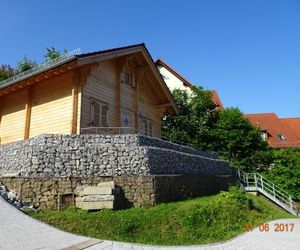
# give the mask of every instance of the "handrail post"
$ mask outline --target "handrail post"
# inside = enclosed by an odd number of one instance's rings
[[[273,192],[274,198],[276,198],[275,185],[273,183]]]
[[[257,182],[256,173],[254,173],[254,177],[255,185],[256,191],[257,189]]]
[[[260,177],[261,181],[261,189],[263,190],[264,185],[263,187],[263,181],[262,176],[260,176],[261,178]]]
[[[290,194],[289,197],[289,201],[291,210],[293,211],[293,201]]]

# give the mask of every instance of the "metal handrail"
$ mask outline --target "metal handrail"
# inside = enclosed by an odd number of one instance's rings
[[[22,80],[33,74],[40,73],[44,71],[49,68],[61,63],[69,60],[73,58],[77,55],[81,54],[81,51],[79,47],[78,49],[68,52],[52,60],[46,61],[28,70],[18,74],[14,76],[0,82],[0,88],[6,87],[14,82],[21,80]]]
[[[258,191],[270,198],[272,200],[279,205],[291,213],[297,215],[296,208],[296,203],[293,201],[292,196],[261,175],[257,173],[246,173],[243,171],[237,168],[237,172],[240,183],[243,185],[246,191]]]
[[[138,134],[145,135],[157,138],[160,138],[156,134],[152,132],[152,133],[145,134],[144,131],[130,127],[86,127],[88,128],[83,128],[79,131],[83,134]]]
[[[289,197],[289,194],[285,191],[279,187],[274,184],[274,183],[270,181],[266,178],[258,173],[247,173],[243,172],[248,176],[249,179],[249,176],[253,175],[254,178],[254,175],[258,176],[257,180],[260,181],[260,179],[263,179],[264,181],[264,185],[267,185],[272,187],[273,189],[273,185],[274,185],[277,191],[278,192],[280,193],[287,198]],[[255,181],[254,182],[255,184]]]

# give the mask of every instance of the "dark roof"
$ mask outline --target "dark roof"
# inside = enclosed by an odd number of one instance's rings
[[[77,58],[87,57],[88,56],[98,55],[100,54],[112,52],[126,49],[129,49],[142,46],[146,49],[149,54],[150,56],[150,54],[147,49],[145,45],[145,43],[139,43],[141,44],[136,44],[127,46],[119,47],[103,50],[93,52],[85,53],[78,55],[77,54]]]

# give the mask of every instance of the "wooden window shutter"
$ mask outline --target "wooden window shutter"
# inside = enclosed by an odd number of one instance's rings
[[[90,104],[90,120],[89,125],[93,125],[94,123],[94,101],[91,101]]]
[[[100,112],[100,104],[94,101],[93,104],[94,102],[94,116],[93,120],[94,118],[93,124],[96,128],[97,127],[99,126]]]
[[[131,85],[134,89],[136,87],[135,76],[136,75],[132,73],[131,76]]]
[[[104,127],[108,127],[108,109],[109,111],[108,105],[103,104],[102,106],[101,119],[101,126]]]
[[[148,121],[146,120],[143,121],[144,125],[144,134],[147,135],[148,135]]]
[[[150,120],[149,123],[149,136],[153,136],[153,124]]]

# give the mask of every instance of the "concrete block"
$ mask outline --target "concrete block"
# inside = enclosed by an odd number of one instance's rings
[[[113,190],[111,187],[107,187],[91,186],[88,186],[84,187],[83,191],[79,193],[83,195],[83,196],[88,195],[95,195],[108,194],[112,194]]]
[[[113,190],[115,186],[114,183],[114,181],[110,181],[108,182],[102,182],[98,183],[98,186],[101,187],[111,187]]]
[[[114,195],[89,195],[81,197],[83,198],[82,201],[85,202],[91,202],[106,201],[113,201],[114,199]]]
[[[113,206],[114,202],[112,201],[108,201],[90,202],[82,202],[76,201],[76,207],[78,207],[84,210],[94,210],[109,209],[113,209]]]

